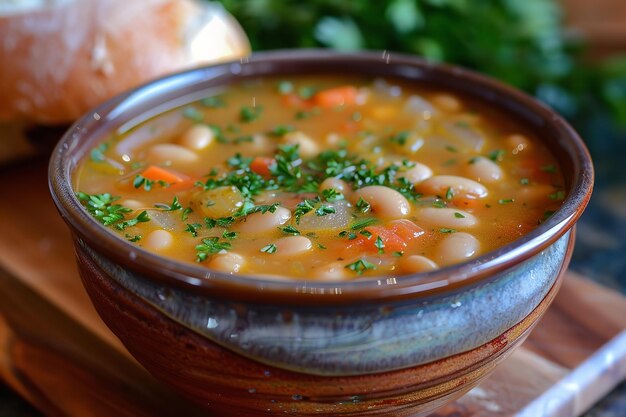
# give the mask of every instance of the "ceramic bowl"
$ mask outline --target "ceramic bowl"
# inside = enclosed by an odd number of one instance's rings
[[[142,365],[158,378],[218,416],[421,416],[463,394],[488,374],[521,343],[555,297],[573,247],[573,227],[590,198],[593,179],[592,162],[581,140],[562,118],[532,98],[492,80],[460,68],[434,64],[414,57],[373,53],[344,54],[325,51],[280,51],[255,55],[243,61],[192,70],[155,81],[105,103],[79,120],[59,143],[50,162],[50,183],[54,201],[73,234],[79,270],[85,287],[101,317]],[[254,76],[340,73],[397,78],[444,87],[478,99],[507,112],[535,131],[557,157],[565,176],[567,197],[561,209],[535,230],[511,244],[465,263],[422,274],[341,283],[274,281],[252,277],[227,275],[198,266],[166,259],[140,249],[104,229],[85,212],[74,195],[71,179],[79,161],[106,133],[134,125],[161,112],[196,100],[213,88]]]

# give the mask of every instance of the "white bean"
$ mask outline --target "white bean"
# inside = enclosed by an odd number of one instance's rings
[[[174,238],[172,234],[165,230],[159,229],[151,232],[145,237],[144,243],[147,248],[158,251],[164,250],[168,248],[172,245]]]
[[[408,256],[403,256],[399,261],[399,267],[403,272],[410,273],[416,273],[425,272],[437,269],[439,267],[435,262],[428,258],[420,255],[410,255]]]
[[[272,255],[281,256],[285,256],[283,257],[298,255],[308,251],[312,249],[312,244],[311,240],[303,236],[287,236],[289,237],[284,237],[277,240],[273,243],[276,247],[276,252]]]
[[[466,261],[476,255],[478,252],[480,245],[479,241],[471,234],[462,232],[448,234],[439,244],[436,251],[437,256],[436,257],[440,265],[449,265],[460,262]]]
[[[179,141],[179,144],[189,149],[194,150],[201,150],[209,146],[213,142],[215,135],[212,129],[206,125],[200,124],[196,124],[183,133]]]
[[[390,218],[404,218],[408,216],[411,209],[408,200],[401,194],[397,191],[391,188],[383,186],[367,186],[355,191],[353,200],[362,198],[370,204],[373,212],[380,216]]]
[[[444,208],[426,207],[419,210],[417,217],[420,221],[436,227],[457,228],[467,228],[476,225],[478,222],[477,218],[472,214],[462,210],[451,208]]]
[[[351,189],[349,185],[344,181],[338,178],[334,177],[329,177],[324,180],[320,185],[318,190],[322,191],[326,189],[333,189],[341,193],[345,196],[351,193]]]
[[[199,157],[195,152],[179,145],[166,143],[167,144],[157,144],[148,149],[147,160],[152,163],[170,163],[175,165],[179,164],[182,165],[195,162]]]
[[[282,138],[282,142],[287,144],[294,145],[299,145],[299,155],[305,158],[310,158],[315,156],[320,153],[319,147],[315,141],[309,136],[302,132],[298,131],[286,133]]]
[[[402,178],[406,178],[410,183],[416,184],[421,182],[429,178],[433,175],[433,171],[429,167],[424,164],[419,163],[415,163],[415,165],[406,171],[398,173],[398,177]]]
[[[132,208],[130,209],[136,210],[147,207],[145,203],[138,200],[132,199],[127,199],[119,201],[119,204],[125,207]]]
[[[487,158],[483,157],[474,157],[466,167],[466,171],[469,176],[480,182],[493,183],[501,180],[503,176],[503,172],[499,165]]]
[[[329,281],[339,281],[344,280],[349,277],[348,271],[343,264],[335,262],[317,268],[313,270],[313,277],[320,280]]]
[[[235,228],[237,231],[249,233],[260,233],[272,230],[286,223],[291,217],[291,213],[289,209],[282,207],[277,207],[273,213],[269,211],[263,213],[259,212],[248,215],[244,221],[238,224]]]
[[[485,186],[473,180],[459,176],[447,175],[438,175],[430,178],[419,184],[416,188],[420,191],[430,194],[445,196],[449,189],[452,190],[453,195],[472,199],[483,198],[487,196],[488,192]]]
[[[217,270],[231,274],[239,272],[244,265],[245,261],[244,257],[234,252],[227,252],[214,255],[208,264],[209,267]]]

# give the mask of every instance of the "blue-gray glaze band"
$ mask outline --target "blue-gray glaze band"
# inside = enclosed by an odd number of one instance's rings
[[[194,295],[182,289],[164,288],[149,279],[129,272],[97,254],[81,241],[81,245],[94,261],[118,283],[172,319],[216,343],[251,359],[276,367],[318,375],[356,375],[376,373],[406,368],[430,362],[476,348],[494,339],[519,322],[537,307],[554,283],[565,259],[570,231],[542,252],[504,272],[488,282],[453,295],[392,305],[324,307],[276,307],[264,305],[240,304]]]

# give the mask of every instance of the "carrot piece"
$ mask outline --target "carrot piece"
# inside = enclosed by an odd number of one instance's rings
[[[310,102],[301,98],[296,94],[292,93],[290,94],[286,94],[281,97],[281,101],[283,106],[286,107],[298,107],[300,108],[309,106]]]
[[[193,187],[194,181],[190,177],[165,169],[155,165],[152,165],[142,171],[140,175],[149,180],[154,181],[162,181],[169,184],[169,188],[178,190]]]
[[[267,179],[271,176],[270,166],[275,163],[275,159],[267,157],[257,156],[252,161],[250,165],[250,170],[258,174]]]
[[[390,253],[406,249],[410,242],[424,234],[424,230],[409,220],[404,219],[393,221],[385,225],[368,226],[364,229],[372,235],[368,237],[361,234],[355,239],[349,241],[346,247],[347,251],[352,252],[356,251],[361,252],[377,252],[379,248],[375,244],[378,237],[383,241],[385,253]]]
[[[320,91],[313,96],[313,100],[315,104],[321,107],[328,108],[344,105],[352,105],[356,103],[358,90],[353,86],[341,86]]]

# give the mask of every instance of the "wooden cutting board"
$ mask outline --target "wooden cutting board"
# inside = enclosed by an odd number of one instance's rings
[[[57,213],[49,196],[46,175],[46,161],[40,159],[29,164],[3,168],[0,172],[0,377],[46,415],[53,417],[197,416],[206,415],[152,378],[130,355],[100,320],[83,290],[75,268],[73,251],[68,231]],[[490,377],[464,397],[433,415],[438,417],[577,416],[626,377],[626,333],[621,333],[626,327],[626,298],[570,272],[554,304],[523,346]]]

